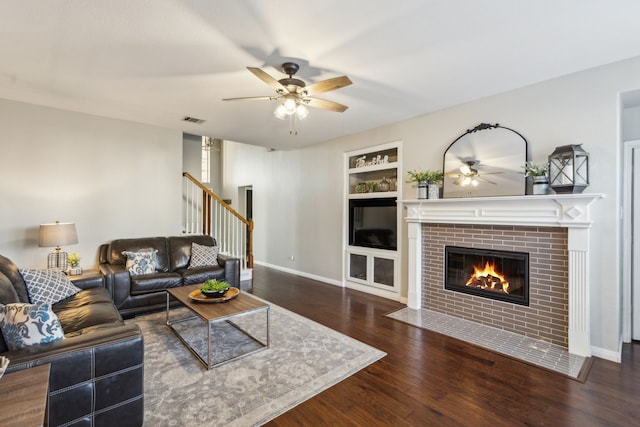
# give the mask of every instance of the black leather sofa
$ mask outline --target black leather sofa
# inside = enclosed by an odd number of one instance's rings
[[[121,315],[126,317],[166,308],[166,289],[168,288],[201,283],[209,279],[224,280],[232,286],[240,289],[240,259],[218,254],[218,266],[206,266],[189,269],[192,242],[206,246],[216,246],[215,239],[207,235],[184,235],[186,236],[117,239],[100,246],[99,255],[99,268],[105,279],[105,285]],[[122,251],[156,250],[156,273],[131,276],[125,266],[127,259]]]
[[[138,325],[125,325],[104,286],[97,286],[82,290],[74,295],[52,305],[53,312],[57,315],[65,335],[65,339],[9,351],[0,334],[0,355],[8,357],[10,361],[7,373],[44,364],[51,364],[49,383],[49,397],[47,409],[48,426],[84,426],[91,427],[112,426],[125,427],[142,425],[144,412],[143,401],[143,338]],[[5,304],[29,301],[26,285],[15,264],[5,256],[0,256],[0,303]],[[96,281],[86,281],[84,285],[95,286]],[[75,285],[82,288],[84,282],[78,281]]]

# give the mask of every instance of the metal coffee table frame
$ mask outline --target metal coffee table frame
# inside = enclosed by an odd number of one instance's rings
[[[219,303],[200,303],[192,301],[187,295],[192,291],[200,288],[200,284],[168,289],[166,293],[166,324],[199,361],[208,369],[213,368],[269,348],[270,326],[270,306],[247,294],[242,293],[232,300]],[[212,346],[211,325],[216,323],[225,321],[262,346],[261,347],[239,355],[231,357],[216,363],[211,364]],[[180,333],[173,325],[182,322],[189,321],[200,318],[207,326],[207,360],[203,358]],[[264,312],[266,316],[266,342],[261,341],[229,320],[257,313]],[[195,316],[170,321],[170,303],[172,297],[192,312]]]

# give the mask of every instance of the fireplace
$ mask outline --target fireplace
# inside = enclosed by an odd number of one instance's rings
[[[408,280],[407,303],[409,308],[418,309],[422,307],[507,330],[537,339],[542,339],[567,347],[570,354],[591,357],[589,306],[589,230],[591,226],[590,205],[604,195],[598,194],[556,194],[554,195],[486,197],[403,201],[407,209],[406,219],[408,226]],[[501,301],[487,300],[477,303],[477,297],[444,289],[444,246],[468,246],[525,252],[529,252],[529,306],[506,304]]]
[[[449,290],[522,305],[529,306],[529,253],[452,246],[445,246],[445,279],[444,288]]]

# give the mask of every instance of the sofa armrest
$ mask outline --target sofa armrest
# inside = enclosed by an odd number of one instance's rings
[[[218,254],[218,264],[225,269],[225,281],[233,287],[240,288],[240,259],[226,255]]]
[[[84,271],[82,275],[74,276],[68,276],[68,279],[77,287],[84,290],[94,288],[104,287],[104,277],[102,273],[93,269],[89,269]]]
[[[100,271],[104,277],[105,286],[114,302],[115,306],[119,309],[131,294],[131,279],[130,274],[123,265],[103,264],[99,264]]]
[[[82,420],[88,425],[109,425],[108,420],[123,420],[118,426],[142,425],[143,408],[143,338],[138,325],[110,324],[85,329],[56,342],[37,345],[4,353],[10,360],[9,372],[49,363],[51,367],[49,383],[49,392],[48,417],[50,427]]]

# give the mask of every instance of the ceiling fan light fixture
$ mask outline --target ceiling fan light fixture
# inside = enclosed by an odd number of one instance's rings
[[[473,179],[472,179],[471,183],[473,187],[476,187],[480,184],[479,183],[477,180]]]
[[[469,165],[468,164],[464,164],[460,166],[460,171],[463,175],[467,175],[471,173],[471,169]]]
[[[274,113],[275,117],[281,120],[284,120],[287,115],[288,115],[286,107],[282,104],[281,104],[275,109]]]
[[[465,177],[460,183],[460,185],[465,186],[466,186],[472,183],[472,179],[469,177]]]
[[[309,111],[304,105],[300,104],[297,108],[296,111],[297,118],[301,120],[305,118],[309,115]]]
[[[296,112],[297,104],[297,100],[292,97],[285,97],[283,104],[288,114],[290,115]]]

